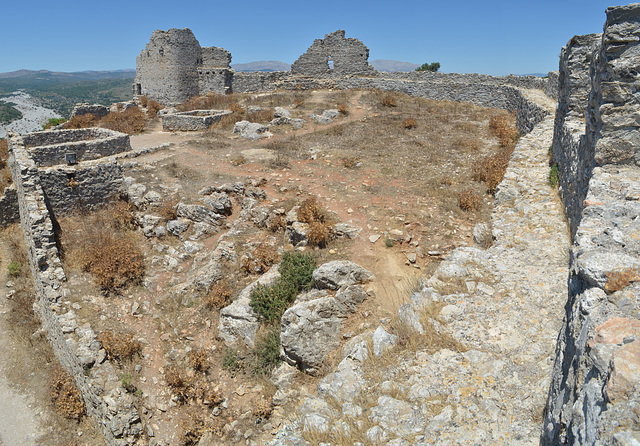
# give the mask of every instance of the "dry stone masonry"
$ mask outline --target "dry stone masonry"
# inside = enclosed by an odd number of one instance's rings
[[[326,35],[324,39],[316,39],[304,54],[291,65],[291,73],[308,76],[320,76],[329,74],[342,75],[371,75],[376,73],[375,69],[368,64],[369,50],[362,42],[354,38],[345,38],[345,30],[339,30]]]
[[[572,444],[594,445],[599,444],[631,445],[640,443],[638,412],[640,405],[640,299],[640,289],[637,284],[640,261],[639,225],[640,203],[639,132],[637,86],[640,81],[640,4],[607,8],[603,35],[580,36],[571,40],[561,54],[560,90],[553,153],[560,171],[561,193],[571,225],[574,244],[571,253],[568,302],[565,307],[565,321],[558,340],[554,370],[547,404],[542,441],[543,445]]]

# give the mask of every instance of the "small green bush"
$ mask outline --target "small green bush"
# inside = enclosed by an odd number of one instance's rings
[[[8,273],[11,277],[15,277],[19,276],[21,272],[22,266],[20,262],[14,260],[14,261],[10,262],[8,266],[7,265]]]
[[[553,188],[557,188],[559,184],[559,172],[557,163],[555,163],[551,168],[549,174],[549,185]]]
[[[260,376],[268,376],[274,368],[280,363],[280,330],[279,326],[274,326],[269,329],[256,343],[255,347],[252,353],[251,371],[253,375]]]
[[[419,67],[414,70],[416,71],[425,71],[436,72],[440,69],[440,65],[441,66],[439,62],[435,62],[431,63],[425,63],[423,64]]]
[[[237,371],[242,368],[242,364],[238,357],[238,355],[236,351],[228,347],[225,351],[222,364],[223,368],[233,372],[233,371]]]
[[[312,255],[296,252],[283,254],[282,261],[280,265],[280,278],[273,284],[268,286],[262,285],[258,285],[252,290],[250,304],[254,311],[266,322],[270,324],[278,322],[284,312],[293,301],[299,292],[309,289],[313,284],[312,273],[318,264]]]
[[[394,239],[390,238],[386,238],[385,241],[385,245],[387,248],[391,248],[391,247],[395,246],[396,242]]]
[[[47,121],[47,123],[42,125],[42,130],[46,130],[59,125],[67,121],[67,119],[63,118],[52,118]]]

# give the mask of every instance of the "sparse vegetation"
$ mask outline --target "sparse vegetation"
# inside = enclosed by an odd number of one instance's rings
[[[42,126],[42,130],[46,130],[59,125],[68,121],[64,118],[52,118],[47,121],[47,123]]]
[[[307,238],[310,245],[314,246],[325,247],[329,240],[332,233],[331,220],[326,209],[319,205],[315,196],[311,196],[303,201],[298,210],[297,215],[300,222],[309,224],[309,229],[307,233]]]
[[[395,97],[390,95],[387,95],[382,98],[381,104],[385,107],[396,107],[397,105],[397,101]]]
[[[22,271],[22,265],[20,262],[13,260],[7,265],[8,275],[12,277],[16,277],[20,275]]]
[[[338,102],[337,108],[338,112],[342,115],[344,116],[348,116],[349,114],[349,109],[347,105],[343,102],[339,103]]]
[[[265,272],[274,264],[278,261],[279,257],[278,251],[274,245],[266,243],[260,243],[254,250],[243,257],[241,268],[246,272],[252,274],[261,274]]]
[[[254,349],[251,353],[251,373],[256,376],[267,376],[280,363],[280,330],[279,326],[268,327],[266,331],[257,341]]]
[[[17,109],[15,108],[16,104],[11,102],[7,102],[0,100],[0,123],[8,123],[15,120],[20,119],[23,117],[22,113]]]
[[[558,187],[559,183],[559,172],[557,163],[554,163],[551,167],[549,173],[549,183],[550,187],[554,188],[554,189]]]
[[[231,297],[233,292],[230,286],[224,281],[218,281],[212,285],[211,289],[205,297],[204,301],[206,307],[211,309],[218,310],[228,305],[231,301]]]
[[[313,284],[312,273],[317,264],[315,258],[311,255],[298,252],[289,252],[283,254],[280,266],[280,277],[274,284],[267,286],[263,285],[259,285],[254,288],[251,293],[251,300],[250,304],[253,309],[263,320],[269,324],[277,323],[286,309],[293,301],[299,292],[310,288]]]
[[[187,354],[188,365],[193,369],[198,372],[205,373],[209,368],[211,364],[210,363],[209,356],[205,349],[199,348],[195,348]]]
[[[52,373],[50,385],[50,395],[55,411],[66,418],[79,421],[85,413],[85,408],[84,403],[72,377],[61,367],[57,367]]]
[[[417,127],[417,121],[413,118],[408,118],[404,120],[402,124],[405,129],[413,129]]]
[[[440,69],[440,65],[441,66],[439,62],[434,62],[430,63],[425,63],[423,64],[419,67],[414,70],[419,72],[422,71],[436,72]]]
[[[142,350],[142,344],[136,339],[132,333],[126,332],[119,332],[112,330],[106,330],[97,334],[96,337],[105,351],[108,359],[117,361],[119,363],[130,361],[136,356],[141,354]]]
[[[474,211],[478,210],[482,202],[481,198],[476,192],[471,189],[466,189],[459,193],[458,206],[464,211]]]

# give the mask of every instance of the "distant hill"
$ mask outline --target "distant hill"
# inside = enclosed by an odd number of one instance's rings
[[[377,59],[369,62],[376,70],[383,72],[392,72],[396,71],[405,72],[413,71],[421,65],[417,64],[392,60],[385,60]]]
[[[17,78],[43,79],[62,80],[68,81],[77,80],[77,81],[84,80],[113,79],[127,79],[135,77],[135,69],[128,69],[105,71],[97,71],[63,72],[55,72],[47,70],[27,70],[26,69],[10,72],[0,73],[0,79]]]
[[[231,66],[235,71],[242,72],[248,72],[263,71],[267,72],[280,71],[286,71],[290,70],[290,65],[283,62],[277,61],[257,61],[248,63],[240,64],[231,64]]]
[[[30,70],[22,70],[6,73],[0,73],[0,98],[4,95],[8,95],[21,89],[38,100],[41,105],[56,112],[61,115],[67,117],[76,103],[83,102],[98,103],[106,105],[131,99],[132,95],[132,85],[136,70],[128,69],[126,70],[102,71],[87,71],[66,73],[43,70],[36,71]]]

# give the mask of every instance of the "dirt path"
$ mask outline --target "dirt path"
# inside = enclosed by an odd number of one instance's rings
[[[8,333],[6,324],[8,308],[4,294],[0,298],[0,446],[25,446],[41,444],[38,439],[43,433],[40,426],[41,422],[40,414],[43,409],[27,394],[23,393],[11,385],[5,376],[7,367],[15,364],[10,363],[15,360],[16,355],[11,352],[17,348],[15,342]]]

